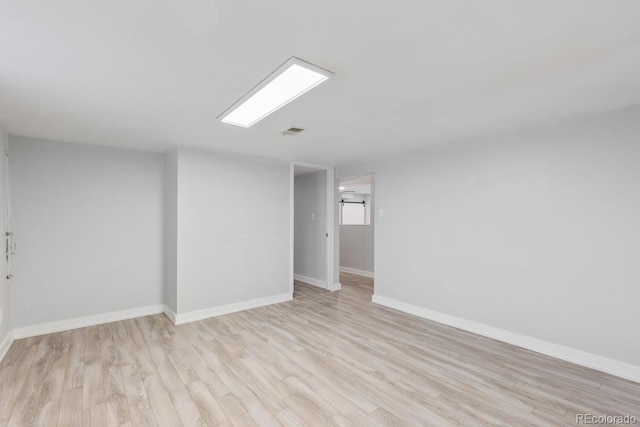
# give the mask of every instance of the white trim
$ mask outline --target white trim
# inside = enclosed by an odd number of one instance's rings
[[[487,325],[477,322],[439,312],[374,294],[371,302],[440,323],[487,337],[530,350],[549,356],[600,371],[636,382],[640,382],[640,366],[634,365],[564,346]]]
[[[326,273],[327,283],[331,283],[334,279],[335,255],[335,230],[334,230],[336,202],[335,192],[336,188],[335,173],[335,168],[330,168],[326,169],[326,193],[326,233],[327,237],[326,246]]]
[[[343,272],[362,276],[370,278],[374,278],[374,272],[372,272],[356,269],[353,268],[340,266],[340,271]]]
[[[94,315],[44,323],[14,329],[13,334],[14,338],[18,339],[58,332],[107,323],[150,315],[163,313],[166,309],[164,304],[150,306],[137,308]]]
[[[338,291],[342,289],[341,287],[341,283],[335,283],[329,287],[329,291]]]
[[[305,283],[311,285],[322,288],[323,289],[328,289],[327,282],[325,281],[294,273],[294,279]]]
[[[289,201],[290,205],[289,210],[289,257],[289,291],[291,295],[293,295],[294,287],[294,213],[294,197],[295,191],[294,187],[295,171],[295,167],[294,163],[290,163],[290,189]]]
[[[178,325],[195,321],[201,320],[232,313],[260,307],[284,302],[292,300],[292,294],[288,293],[261,298],[224,305],[175,315],[175,325]]]
[[[164,308],[164,314],[171,320],[174,325],[176,324],[176,319],[177,315],[176,314],[170,307],[165,305]]]
[[[12,330],[9,330],[3,341],[0,344],[0,362],[2,361],[12,344],[14,340],[14,334]]]

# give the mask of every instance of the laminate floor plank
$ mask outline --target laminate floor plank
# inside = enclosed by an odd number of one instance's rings
[[[249,427],[254,426],[260,426],[249,414],[238,398],[231,393],[226,394],[226,395],[216,398],[216,400],[227,417],[229,418],[231,425],[238,426],[245,426]]]
[[[48,336],[37,343],[36,352],[32,362],[22,379],[22,384],[18,384],[19,394],[7,425],[12,426],[33,425],[38,415],[38,410],[42,408],[38,404],[44,380],[46,376],[50,349],[49,344],[52,336]]]
[[[82,387],[77,387],[75,388],[65,388],[62,393],[58,416],[57,425],[62,426],[67,426],[78,427],[83,425],[83,392]]]
[[[207,386],[201,382],[196,381],[187,385],[187,388],[193,401],[197,407],[203,422],[210,426],[226,426],[231,425],[228,418],[214,397],[210,392]]]
[[[43,379],[42,388],[37,405],[39,409],[36,409],[38,415],[35,422],[36,425],[47,425],[51,419],[57,419],[63,390],[67,360],[67,356],[71,332],[63,332],[49,335],[48,345],[49,349],[47,367],[47,373]]]
[[[0,384],[0,424],[4,424],[8,423],[9,419],[22,395],[22,388],[32,366],[33,360],[38,348],[37,346],[21,346],[22,354],[22,358],[16,360],[11,366],[7,366],[1,369],[0,373],[4,380]]]
[[[150,376],[144,379],[144,383],[145,389],[148,395],[151,408],[158,426],[174,427],[178,427],[183,425],[170,396],[170,390],[165,388],[161,378],[158,376]]]
[[[640,416],[640,384],[386,308],[371,303],[373,279],[349,274],[341,274],[342,291],[330,292],[295,280],[293,301],[176,326],[163,315],[148,316],[15,341],[0,364],[0,426],[224,426],[393,426],[522,425],[545,426],[577,425],[576,413]]]
[[[157,424],[151,404],[141,376],[137,368],[130,365],[120,366],[121,372],[125,389],[126,398],[129,409],[129,415],[133,426],[156,426]]]

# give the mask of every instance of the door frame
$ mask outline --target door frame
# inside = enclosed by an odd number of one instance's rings
[[[295,166],[299,166],[326,172],[326,274],[326,289],[332,291],[339,290],[341,287],[339,283],[334,283],[335,265],[335,221],[336,193],[335,168],[333,167],[296,162],[290,162],[290,234],[289,238],[290,260],[289,292],[293,298],[294,268],[294,205],[295,207],[294,192]]]

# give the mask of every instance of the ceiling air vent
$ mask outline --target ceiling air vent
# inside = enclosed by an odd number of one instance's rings
[[[305,130],[301,128],[292,127],[282,132],[282,135],[286,136],[287,135],[296,135],[301,132]]]

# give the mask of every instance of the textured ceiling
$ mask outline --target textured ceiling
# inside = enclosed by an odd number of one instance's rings
[[[582,0],[477,1],[299,0],[113,0],[101,2],[75,0],[39,1],[0,0],[0,123],[12,134],[66,141],[160,151],[179,146],[197,147],[326,165],[336,165],[393,155],[430,145],[526,127],[640,103],[640,2],[633,0],[602,1]],[[292,55],[334,71],[336,76],[248,130],[217,122],[217,116]],[[280,132],[292,126],[305,128],[298,136],[282,136]]]

